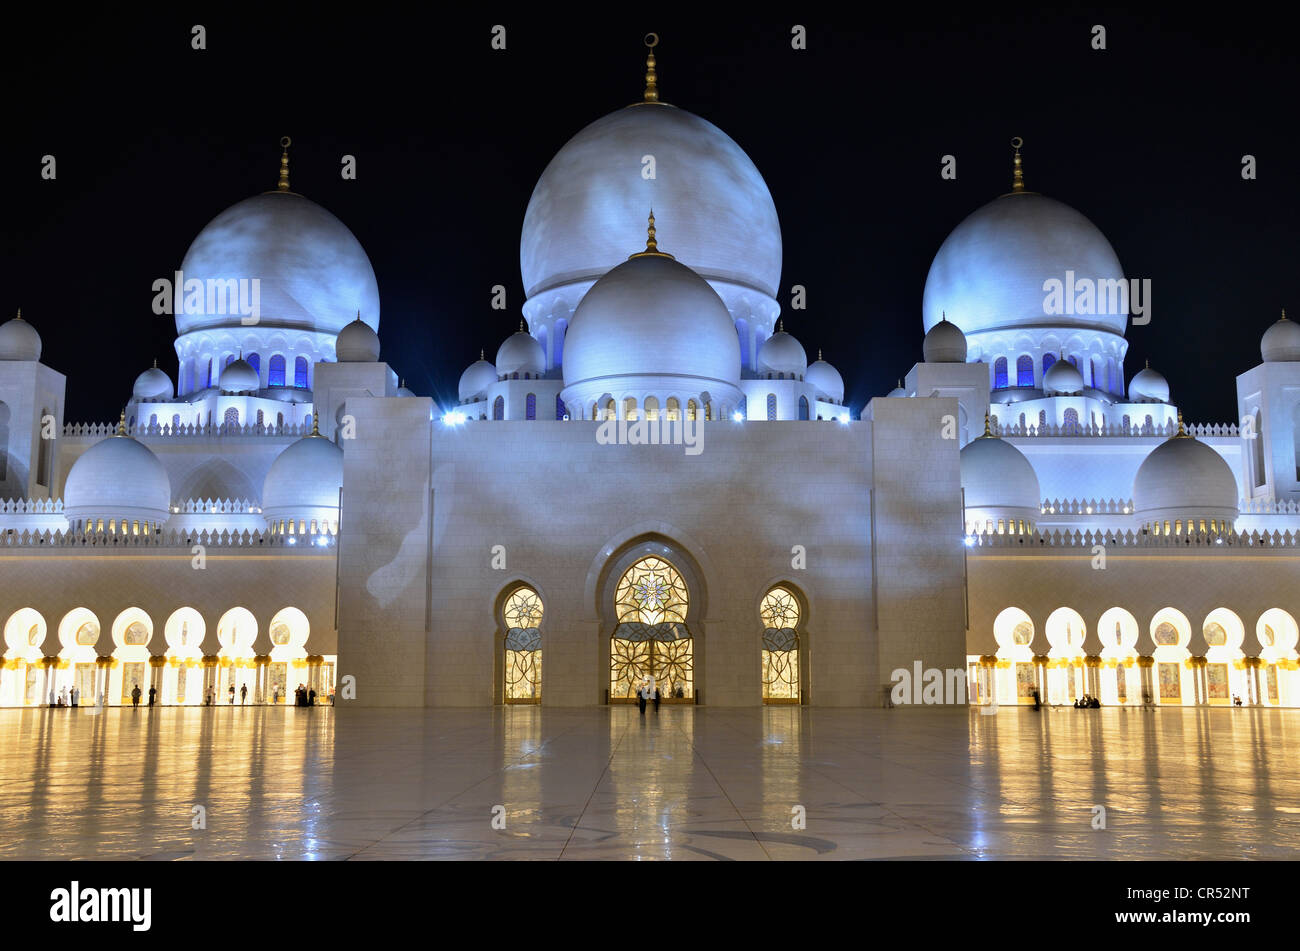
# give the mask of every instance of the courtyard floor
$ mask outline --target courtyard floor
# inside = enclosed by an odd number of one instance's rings
[[[966,709],[719,708],[666,705],[642,718],[635,707],[401,710],[216,708],[0,710],[0,859],[952,859],[1061,858],[1209,859],[1300,858],[1300,711],[1250,709],[1052,710],[1004,709],[991,717]]]

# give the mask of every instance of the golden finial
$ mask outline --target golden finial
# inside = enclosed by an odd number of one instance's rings
[[[646,250],[629,255],[629,259],[645,256],[658,256],[673,259],[673,256],[659,250],[656,238],[655,217],[651,208],[648,218]]]
[[[941,311],[941,322],[946,322],[946,311]]]
[[[314,412],[312,415],[312,436],[317,437],[321,436],[318,426],[319,413]]]
[[[1178,430],[1174,438],[1193,438],[1185,430],[1183,417],[1180,409],[1177,414]]]
[[[1146,369],[1150,369],[1149,360],[1149,358],[1146,358],[1145,363],[1145,367]]]
[[[126,423],[125,410],[122,410],[119,420],[118,428],[116,434],[118,436],[126,436]]]
[[[1281,313],[1281,320],[1287,320],[1285,308],[1282,308]],[[21,311],[19,311],[19,315],[21,316]]]
[[[291,144],[291,137],[285,136],[280,141],[282,148],[282,155],[280,161],[280,165],[279,180],[277,186],[277,190],[283,192],[288,192],[290,188],[289,177],[289,165],[288,148]]]
[[[158,368],[156,357],[153,361],[153,368],[156,369]]]
[[[486,360],[485,359],[485,352],[482,348],[480,351],[480,361]]]
[[[822,361],[823,357],[822,356],[822,351],[819,347],[818,354],[818,361]]]
[[[778,333],[784,333],[783,324],[783,318],[778,323]]]
[[[653,51],[659,40],[657,34],[651,33],[645,36],[644,43],[648,50],[646,62],[645,87],[643,98],[643,102],[659,102],[657,86],[656,59]]]
[[[21,308],[18,308],[15,320],[22,321],[22,313]]]
[[[1014,150],[1013,167],[1013,178],[1012,193],[1018,193],[1023,192],[1025,188],[1023,177],[1022,162],[1020,154],[1020,150],[1023,145],[1023,139],[1017,135],[1011,140],[1011,144]]]
[[[993,435],[991,431],[990,413],[985,413],[985,431],[982,437],[993,438]]]
[[[523,333],[525,329],[524,325],[524,321],[521,318],[518,332]]]

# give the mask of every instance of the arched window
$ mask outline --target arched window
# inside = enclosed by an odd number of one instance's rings
[[[618,621],[611,639],[610,700],[633,701],[641,684],[652,683],[664,700],[693,700],[693,640],[686,626],[689,595],[680,573],[667,560],[652,556],[638,560],[620,578],[614,594],[614,607]]]
[[[309,382],[309,362],[305,356],[298,356],[295,361],[294,380],[294,387],[304,389],[308,388]]]
[[[565,406],[563,401],[559,395],[557,395],[555,403],[555,416],[556,420],[563,420],[565,415]]]
[[[269,365],[268,376],[268,387],[285,386],[285,374],[286,362],[283,355],[277,354],[271,357]]]
[[[1079,419],[1077,410],[1073,408],[1068,408],[1064,411],[1063,418],[1063,430],[1068,433],[1079,432]]]
[[[504,420],[504,400],[502,396],[498,396],[495,400],[493,406],[493,420]]]
[[[206,382],[205,386],[209,388],[213,385],[213,359],[210,357],[207,364],[207,368],[205,378],[206,378]]]
[[[1012,643],[1017,646],[1026,646],[1030,644],[1033,638],[1034,633],[1032,623],[1025,621],[1020,621],[1014,628],[1012,632]]]
[[[1253,415],[1254,430],[1254,438],[1250,440],[1251,444],[1251,453],[1253,476],[1253,485],[1258,488],[1266,483],[1266,471],[1263,448],[1262,423],[1262,413],[1261,409],[1256,409]]]
[[[675,397],[669,397],[666,403],[666,418],[670,421],[676,422],[680,420],[680,405],[679,400]]]
[[[149,632],[143,623],[136,621],[130,624],[123,636],[123,642],[125,646],[141,646],[146,645],[149,639]]]
[[[1166,621],[1161,623],[1155,630],[1153,639],[1157,646],[1174,646],[1178,644],[1179,636],[1176,628],[1170,623]]]
[[[776,395],[770,393],[767,397],[766,404],[767,420],[772,421],[777,420],[777,400]]]
[[[687,404],[687,421],[696,421],[698,412],[696,400],[690,399]]]
[[[1206,644],[1211,647],[1224,646],[1227,644],[1227,631],[1217,622],[1212,621],[1204,625],[1203,630],[1203,634]]]
[[[264,427],[264,411],[260,409],[256,411],[255,425],[260,428],[260,427]]]
[[[530,392],[526,397],[526,420],[536,420],[536,395]]]
[[[237,408],[231,407],[225,411],[222,423],[228,427],[239,427],[239,412]]]
[[[605,420],[615,420],[617,411],[615,402],[613,398],[609,398],[606,402],[605,407]]]
[[[809,420],[809,403],[806,396],[801,396],[798,405],[798,419],[805,421]]]
[[[156,413],[150,415],[150,419],[149,424],[150,429],[157,427],[158,423],[158,417]]]
[[[1028,355],[1020,355],[1017,360],[1017,387],[1033,388],[1034,384],[1034,370],[1032,357]]]
[[[644,401],[644,407],[645,419],[648,421],[658,421],[660,413],[658,397],[653,396],[648,396]]]
[[[1153,418],[1149,413],[1145,417],[1143,427],[1143,434],[1149,435],[1154,433],[1154,425]]]
[[[76,644],[80,646],[94,646],[98,641],[100,630],[97,622],[93,621],[86,621],[77,630],[75,636]]]
[[[994,364],[994,389],[1008,387],[1008,363],[1006,357],[998,357]]]
[[[783,586],[775,586],[765,595],[760,606],[760,614],[763,627],[762,640],[762,698],[764,703],[800,703],[800,666],[798,629],[801,616],[799,600],[793,591]]]
[[[1046,410],[1040,410],[1038,418],[1038,431],[1041,433],[1046,431],[1047,423]]]
[[[260,380],[260,355],[254,352],[247,355],[244,359],[259,375]]]
[[[1052,353],[1045,353],[1042,359],[1042,370],[1045,377],[1047,370],[1057,361],[1056,355]]]
[[[598,419],[599,408],[597,403],[593,403],[591,410],[591,419],[594,420]]]
[[[542,648],[540,627],[544,611],[543,603],[537,592],[526,584],[514,589],[505,600],[502,610],[502,624],[506,631],[504,651],[504,683],[503,698],[506,703],[540,703],[542,680]]]
[[[283,412],[277,412],[277,427],[283,428],[284,424],[284,416]]]

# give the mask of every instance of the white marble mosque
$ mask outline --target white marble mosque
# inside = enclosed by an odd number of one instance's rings
[[[1238,401],[1217,420],[1184,422],[1160,368],[1125,368],[1128,308],[1113,305],[1125,273],[1105,235],[1080,212],[1035,191],[1017,139],[1008,190],[957,223],[934,257],[923,295],[921,357],[894,391],[852,408],[832,353],[808,359],[819,330],[816,310],[781,311],[782,232],[760,170],[716,124],[660,100],[652,53],[642,99],[579,130],[542,172],[524,215],[519,257],[526,294],[520,329],[464,370],[455,406],[412,394],[380,355],[380,292],[369,258],[346,224],[290,187],[287,139],[275,187],[218,213],[188,247],[173,298],[178,374],[142,366],[117,421],[65,421],[66,376],[42,363],[40,329],[59,317],[33,308],[0,326],[0,706],[38,706],[80,693],[82,703],[128,704],[137,685],[164,704],[281,703],[299,682],[361,706],[597,705],[630,701],[638,684],[652,677],[669,704],[881,706],[899,669],[963,671],[972,704],[1068,703],[1086,693],[1109,705],[1300,705],[1300,588],[1300,323],[1258,314],[1262,362],[1237,376]],[[1044,300],[1052,279],[1100,289],[1057,314]],[[657,176],[642,177],[644,154],[657,156]]]

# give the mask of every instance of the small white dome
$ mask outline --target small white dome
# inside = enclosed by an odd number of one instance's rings
[[[906,397],[907,393],[906,389],[900,385],[892,390],[887,395],[887,397],[892,398]]]
[[[1159,373],[1151,369],[1148,365],[1136,374],[1129,383],[1129,399],[1134,402],[1151,402],[1168,403],[1170,396],[1170,389],[1167,380]]]
[[[933,326],[925,335],[923,343],[923,358],[925,363],[965,363],[967,358],[967,343],[965,335],[958,326],[945,318]]]
[[[258,371],[242,358],[233,361],[222,370],[219,379],[219,388],[225,392],[240,393],[254,391],[258,389],[260,385]]]
[[[280,453],[272,463],[264,482],[262,497],[263,515],[271,524],[283,519],[317,519],[338,520],[339,493],[343,480],[343,451],[329,439],[314,433],[292,443]]]
[[[844,398],[844,382],[838,371],[830,364],[823,360],[819,350],[818,360],[808,366],[805,375],[805,381],[813,386],[820,399],[841,405]]]
[[[1028,459],[1012,444],[995,436],[985,435],[971,441],[960,452],[960,476],[966,508],[1018,508],[1030,513],[1027,518],[1036,520],[1041,504],[1040,488],[1036,473]]]
[[[404,380],[402,380],[397,392],[397,397],[415,397],[416,395],[413,391],[406,387]]]
[[[42,351],[42,344],[40,336],[30,323],[23,321],[20,310],[16,317],[0,325],[0,360],[11,361],[38,361]]]
[[[1264,362],[1300,362],[1300,323],[1289,321],[1283,311],[1281,319],[1267,329],[1261,339],[1261,353]],[[4,328],[0,328],[1,334]]]
[[[761,367],[773,373],[783,373],[788,376],[801,377],[806,373],[808,367],[806,352],[797,339],[782,329],[770,336],[760,347],[758,358]]]
[[[343,328],[336,337],[335,355],[339,362],[378,362],[380,354],[380,342],[376,331],[361,320],[359,313],[357,318]]]
[[[1046,394],[1072,395],[1081,392],[1084,387],[1084,382],[1081,372],[1071,363],[1067,359],[1062,358],[1053,363],[1043,376],[1043,389]]]
[[[166,372],[158,368],[155,361],[154,366],[140,374],[133,385],[133,398],[140,400],[169,400],[174,397],[175,391],[171,379]]]
[[[1230,466],[1213,448],[1185,434],[1180,420],[1180,433],[1157,446],[1141,464],[1135,476],[1132,490],[1135,515],[1142,525],[1178,519],[1188,520],[1197,519],[1235,521],[1238,513],[1236,480]]]
[[[517,373],[543,374],[545,366],[545,356],[540,342],[524,330],[521,324],[521,330],[513,334],[503,342],[496,355],[496,374],[507,376]]]
[[[149,448],[121,432],[117,435],[109,437],[93,445],[75,461],[67,477],[64,492],[64,511],[70,522],[93,519],[123,519],[162,523],[169,517],[171,501],[170,481],[165,467]]]
[[[461,376],[458,388],[459,398],[461,403],[469,402],[484,394],[491,385],[497,382],[498,376],[496,368],[483,358],[468,367]]]

